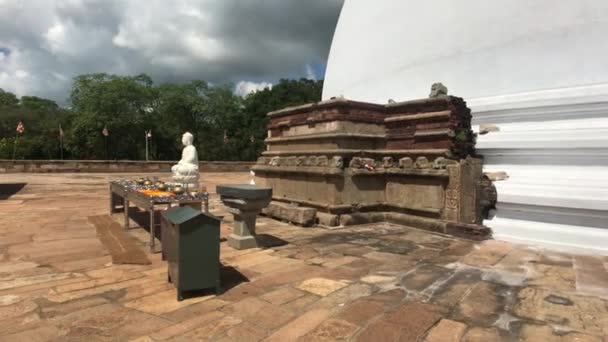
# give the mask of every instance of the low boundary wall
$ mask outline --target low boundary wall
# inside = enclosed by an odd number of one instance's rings
[[[141,172],[169,172],[172,165],[177,163],[174,161],[142,161],[120,160],[116,161],[98,160],[0,160],[0,173],[17,173],[21,172],[32,173],[54,173],[58,172],[73,173],[118,173]],[[247,172],[256,162],[236,161],[201,161],[199,165],[200,172]]]

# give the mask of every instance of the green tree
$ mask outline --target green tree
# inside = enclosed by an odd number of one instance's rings
[[[281,79],[278,83],[271,88],[267,88],[263,90],[251,93],[245,97],[244,104],[244,123],[243,127],[247,131],[237,133],[248,138],[252,136],[254,141],[243,151],[242,160],[253,160],[257,158],[264,149],[264,139],[266,136],[266,129],[268,122],[267,113],[288,107],[300,105],[320,101],[324,81],[320,80],[302,79],[297,80]]]
[[[101,132],[106,126],[110,134],[107,139],[108,159],[131,159],[135,160],[144,158],[145,131],[151,128],[154,117],[154,102],[157,97],[157,91],[148,75],[129,76],[122,76],[103,74],[89,74],[76,77],[71,91],[72,115],[71,125],[66,135],[66,145],[74,157],[85,159],[104,159],[106,155],[105,139]]]
[[[54,101],[33,96],[23,96],[20,100],[12,95],[3,97],[11,99],[5,102],[5,106],[0,106],[0,136],[3,140],[0,144],[0,158],[12,158],[14,147],[16,147],[16,159],[57,159],[60,155],[58,126],[66,115],[67,111],[59,107]],[[16,126],[19,121],[24,122],[25,132],[19,135],[18,142],[15,146],[16,132]]]
[[[9,107],[18,105],[19,101],[16,95],[12,93],[4,91],[4,90],[0,88],[0,107],[2,107],[9,106]]]

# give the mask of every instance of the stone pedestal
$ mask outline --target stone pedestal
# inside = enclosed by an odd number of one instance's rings
[[[267,207],[271,200],[272,194],[272,188],[266,188],[248,184],[242,185],[217,185],[217,192],[221,197],[223,204],[227,206],[229,211],[234,217],[233,233],[228,236],[228,245],[236,249],[246,249],[258,247],[258,245],[255,237],[256,233],[255,227],[257,214],[258,216],[262,209]]]

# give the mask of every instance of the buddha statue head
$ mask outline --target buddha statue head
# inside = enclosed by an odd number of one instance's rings
[[[193,135],[189,132],[185,132],[182,137],[182,144],[185,146],[189,146],[193,144]]]

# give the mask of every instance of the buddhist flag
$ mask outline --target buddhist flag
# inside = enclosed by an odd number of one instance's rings
[[[24,132],[25,128],[22,122],[20,121],[19,120],[17,127],[16,126],[16,131],[20,134],[22,134]]]
[[[227,132],[228,131],[224,130],[223,143],[226,144],[228,143],[228,139]]]
[[[147,138],[151,138],[152,137],[151,128],[148,132],[147,130],[146,136]]]
[[[102,129],[102,133],[105,137],[109,136],[109,132],[106,125],[105,127],[104,125],[103,131]]]
[[[252,134],[250,137],[250,142],[253,143],[255,142],[255,138]]]
[[[62,129],[61,125],[59,125],[59,135],[60,137],[64,137],[64,131]]]

